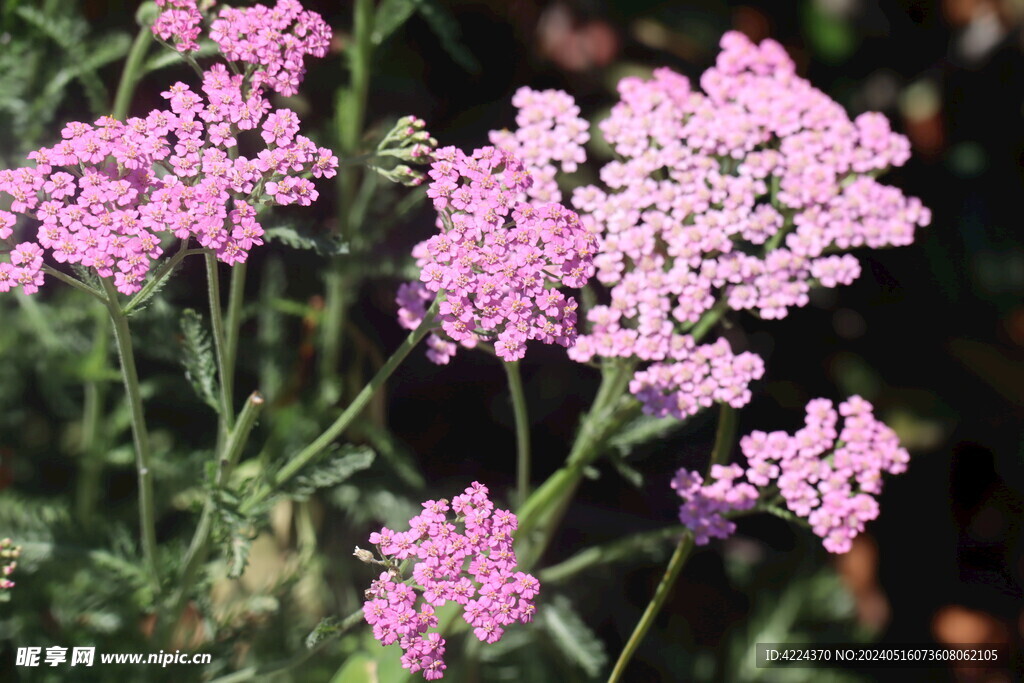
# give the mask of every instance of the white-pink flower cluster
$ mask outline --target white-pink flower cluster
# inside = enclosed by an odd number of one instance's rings
[[[790,308],[806,305],[811,287],[847,285],[861,274],[856,257],[835,252],[860,247],[902,246],[912,242],[915,228],[929,223],[930,213],[920,202],[876,181],[877,174],[908,161],[908,140],[892,131],[884,115],[869,112],[851,120],[841,106],[796,74],[793,62],[778,43],[766,39],[759,46],[733,31],[722,38],[719,60],[699,79],[704,93],[692,89],[688,79],[668,69],[657,69],[650,79],[628,77],[619,82],[620,100],[599,128],[617,156],[600,170],[600,183],[575,188],[571,200],[588,229],[601,238],[595,262],[598,280],[608,288],[609,303],[585,312],[594,328],[579,337],[569,356],[584,362],[596,357],[622,357],[665,364],[638,376],[634,386],[659,403],[648,406],[650,412],[664,413],[663,398],[673,377],[686,381],[691,370],[669,370],[681,341],[704,317],[722,315],[715,302],[722,301],[731,310],[749,310],[766,319],[783,318]],[[494,133],[496,142],[524,149],[529,141],[561,141],[575,165],[582,160],[583,131],[576,128],[573,101],[562,92],[516,94],[526,125],[515,133]],[[547,173],[561,153],[543,150],[523,156]],[[750,374],[737,366],[734,376]]]

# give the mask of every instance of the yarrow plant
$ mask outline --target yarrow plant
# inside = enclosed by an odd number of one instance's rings
[[[295,95],[305,75],[305,56],[324,57],[330,44],[331,30],[318,13],[305,10],[298,0],[278,0],[275,6],[257,5],[246,8],[224,7],[210,23],[209,36],[217,45],[225,59],[241,64],[244,71],[251,76],[254,87],[266,87],[285,96]],[[163,40],[172,42],[178,51],[186,54],[198,51],[204,13],[213,3],[206,0],[155,0],[161,11],[152,28],[153,33]]]
[[[9,538],[4,538],[0,540],[0,591],[6,591],[13,588],[17,584],[8,577],[12,576],[17,567],[17,559],[20,557],[22,548],[18,546]]]
[[[19,286],[27,293],[34,293],[43,282],[43,257],[48,253],[54,261],[92,268],[102,278],[113,278],[119,292],[130,295],[140,290],[152,265],[163,253],[167,238],[178,238],[183,251],[192,238],[228,265],[245,261],[252,246],[262,245],[264,232],[256,216],[267,204],[309,206],[319,195],[310,177],[333,177],[338,161],[332,153],[299,133],[299,117],[289,109],[273,109],[260,88],[247,85],[242,75],[233,74],[217,63],[203,74],[202,95],[180,81],[162,93],[170,109],[154,110],[146,117],[121,121],[106,116],[91,124],[76,122],[65,126],[60,144],[28,154],[36,166],[0,172],[0,191],[12,196],[11,210],[36,221],[35,240],[18,243],[10,253],[10,263],[0,263],[0,292]],[[250,157],[238,154],[238,138],[243,131],[252,131],[251,138],[262,141],[262,149]],[[12,238],[15,215],[0,211],[0,241]]]
[[[576,301],[559,291],[558,286],[580,288],[593,273],[594,237],[584,229],[575,213],[557,203],[529,201],[525,193],[532,186],[532,177],[511,153],[492,147],[480,148],[470,156],[451,146],[437,150],[429,174],[432,180],[427,193],[439,215],[437,224],[441,232],[416,246],[413,253],[421,270],[421,285],[403,285],[398,293],[400,323],[411,330],[421,323],[428,300],[443,294],[438,315],[447,340],[435,334],[430,342],[430,357],[436,363],[446,363],[456,350],[455,341],[471,348],[481,339],[493,341],[495,354],[507,362],[523,359],[529,339],[570,346],[576,338]]]
[[[426,500],[403,532],[384,527],[368,536],[375,551],[355,549],[354,557],[378,568],[355,613],[310,635],[310,657],[320,640],[366,622],[379,644],[400,646],[402,667],[431,681],[447,675],[446,650],[461,628],[488,645],[535,617],[542,575],[547,593],[558,583],[536,570],[574,494],[602,455],[610,454],[618,471],[642,484],[642,474],[624,460],[635,446],[654,443],[688,418],[719,404],[718,432],[706,472],[679,468],[670,484],[681,500],[678,525],[656,533],[681,537],[664,579],[615,666],[609,683],[618,681],[693,547],[731,536],[738,516],[764,511],[805,521],[830,552],[842,553],[877,515],[883,475],[905,471],[909,455],[862,397],[807,403],[805,426],[795,433],[754,431],[740,440],[743,462],[732,462],[738,411],[749,403],[766,368],[763,359],[743,346],[742,319],[775,320],[808,303],[811,289],[849,284],[860,275],[860,263],[847,250],[907,245],[931,217],[921,202],[879,182],[879,175],[908,161],[910,144],[878,113],[849,117],[840,106],[799,76],[781,45],[727,33],[715,66],[700,77],[700,90],[669,68],[621,80],[611,114],[593,129],[568,93],[523,87],[513,95],[516,129],[491,132],[488,145],[469,151],[439,144],[416,115],[364,129],[373,49],[403,22],[389,5],[357,0],[346,62],[353,75],[338,94],[337,154],[305,137],[298,113],[278,103],[299,91],[308,58],[326,56],[332,32],[323,19],[294,0],[236,8],[205,0],[156,0],[157,11],[132,49],[112,115],[65,125],[56,143],[33,151],[25,168],[0,171],[0,292],[33,293],[56,278],[99,300],[114,330],[136,458],[143,571],[136,572],[133,612],[152,617],[152,639],[169,648],[189,619],[215,626],[199,640],[212,649],[246,631],[214,614],[206,590],[222,567],[231,579],[244,572],[253,535],[276,505],[294,500],[301,552],[317,541],[308,497],[321,488],[376,513],[401,496],[385,490],[387,505],[346,480],[373,462],[373,448],[336,443],[355,431],[381,451],[409,488],[426,486],[379,418],[356,423],[375,395],[421,341],[431,362],[447,364],[460,346],[494,352],[508,377],[516,433],[517,483],[512,509],[499,509],[478,481],[450,500]],[[354,353],[341,353],[346,302],[366,267],[349,269],[338,248],[326,254],[324,303],[288,301],[283,279],[262,281],[258,319],[248,319],[245,280],[250,253],[276,234],[262,227],[272,206],[310,206],[319,199],[318,183],[339,175],[337,232],[365,257],[379,238],[359,233],[383,203],[389,215],[430,200],[435,232],[411,249],[418,280],[398,287],[398,322],[410,332],[363,387],[340,376],[350,356],[362,363],[365,339]],[[187,377],[216,415],[215,445],[188,497],[168,490],[167,464],[153,458],[128,315],[150,301],[186,256],[204,256],[209,325],[191,309],[180,316]],[[520,362],[534,342],[563,346],[570,360],[601,370],[601,383],[563,465],[535,489],[530,474],[530,429]],[[317,387],[253,387],[240,411],[233,392],[242,381],[279,372],[235,373],[244,323],[258,326],[262,351],[279,310],[296,311],[317,335]],[[165,105],[136,118],[127,115],[132,91],[153,37],[170,47],[199,80],[161,85]],[[203,497],[191,541],[157,544],[158,504]],[[89,367],[82,453],[96,451],[106,373]],[[553,628],[560,642],[587,625],[555,596],[522,639]],[[640,534],[550,568],[556,578],[650,545]],[[7,538],[0,541],[0,598],[10,588],[20,549]],[[247,448],[263,409],[272,416],[286,403],[286,417],[259,449]],[[615,152],[593,175],[583,170],[592,134]],[[377,177],[408,187],[400,205],[374,200]],[[321,239],[278,227],[304,248],[322,247]],[[259,660],[230,680],[275,674]],[[231,266],[230,290],[222,307],[220,263]],[[330,426],[295,448],[324,415]],[[106,364],[106,329],[96,335],[99,358]],[[198,62],[215,50],[221,61],[205,67]],[[588,633],[574,657],[600,639]],[[119,554],[98,558],[123,569]]]
[[[864,246],[875,248],[910,244],[916,227],[928,224],[930,215],[920,202],[874,180],[886,168],[903,165],[910,155],[907,139],[892,132],[884,116],[868,112],[851,121],[840,105],[796,75],[793,62],[779,45],[769,39],[756,46],[740,33],[725,34],[717,64],[700,78],[704,93],[693,90],[686,78],[667,69],[656,69],[651,80],[627,77],[618,84],[621,100],[599,127],[618,157],[601,168],[601,184],[578,187],[571,200],[588,229],[601,238],[595,260],[598,281],[609,288],[610,302],[585,311],[591,327],[568,352],[573,359],[618,358],[652,362],[648,368],[638,371],[630,387],[649,414],[685,417],[715,400],[740,408],[749,398],[748,383],[761,377],[764,364],[750,353],[733,354],[727,346],[701,347],[695,343],[726,310],[751,311],[765,319],[783,318],[791,307],[807,305],[810,288],[848,284],[861,274],[857,258],[832,252]],[[575,109],[563,92],[524,90],[515,96],[521,119],[519,132],[492,134],[492,140],[522,152],[528,168],[549,174],[554,157],[538,141],[558,141],[572,152],[572,164],[582,161],[579,125],[565,122]]]
[[[684,501],[680,508],[680,521],[694,531],[697,545],[706,544],[710,538],[726,538],[735,531],[735,525],[727,519],[731,512],[751,510],[760,498],[780,499],[793,514],[806,519],[831,553],[845,553],[851,548],[852,541],[880,511],[875,496],[881,493],[883,473],[898,474],[906,470],[910,455],[901,447],[894,430],[874,418],[872,405],[857,395],[840,404],[837,412],[831,401],[819,398],[807,403],[805,427],[791,435],[781,431],[766,433],[757,430],[739,441],[748,465],[712,466],[710,483],[705,484],[700,474],[680,468],[671,485]],[[838,423],[840,414],[845,419],[840,430]]]
[[[421,513],[409,520],[410,531],[398,532],[384,528],[368,537],[383,559],[374,560],[369,552],[356,549],[356,554],[365,560],[382,564],[387,568],[367,589],[363,612],[366,622],[373,626],[373,636],[385,646],[398,642],[404,652],[401,664],[412,673],[421,672],[426,680],[443,678],[445,641],[438,632],[429,630],[438,626],[436,610],[451,601],[462,606],[463,617],[480,641],[493,644],[503,636],[505,627],[517,622],[530,623],[536,610],[534,600],[541,586],[534,576],[516,570],[517,560],[512,544],[518,518],[510,511],[495,508],[486,487],[475,481],[464,493],[454,497],[450,504],[445,500],[423,502]],[[411,563],[409,578],[403,576],[402,567]],[[450,511],[457,516],[451,522],[446,514]]]

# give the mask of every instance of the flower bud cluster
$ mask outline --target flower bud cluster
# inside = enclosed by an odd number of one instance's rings
[[[13,574],[17,567],[17,560],[20,556],[22,548],[14,544],[11,538],[4,538],[0,540],[0,590],[9,590],[15,586],[15,582],[8,578]]]

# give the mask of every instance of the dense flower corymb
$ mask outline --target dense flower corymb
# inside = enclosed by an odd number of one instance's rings
[[[680,521],[694,531],[697,544],[707,543],[710,537],[726,538],[736,527],[725,517],[731,512],[751,509],[760,498],[780,497],[791,512],[806,519],[829,552],[844,553],[850,549],[852,541],[880,512],[875,496],[881,493],[883,473],[898,474],[906,470],[910,455],[900,446],[895,431],[873,417],[872,405],[857,395],[840,404],[837,411],[830,400],[818,398],[807,403],[805,426],[793,435],[780,431],[768,433],[756,431],[740,440],[741,448],[747,460],[746,470],[737,464],[712,467],[713,484],[705,484],[699,474],[680,469],[671,485],[684,500],[680,510]],[[841,415],[844,419],[842,427],[837,424]]]
[[[655,70],[651,79],[625,78],[618,85],[620,99],[599,129],[617,156],[600,170],[600,182],[575,189],[571,200],[586,227],[600,238],[595,262],[597,279],[608,288],[609,302],[585,312],[592,328],[579,337],[569,356],[583,363],[595,358],[622,358],[655,364],[639,371],[631,386],[648,413],[686,417],[707,392],[722,389],[721,381],[696,389],[691,367],[679,368],[681,346],[701,351],[686,335],[727,310],[750,311],[767,320],[785,317],[790,308],[806,305],[810,288],[849,284],[861,274],[856,257],[834,252],[860,247],[903,246],[912,242],[916,227],[928,224],[931,215],[921,202],[875,180],[885,169],[903,165],[909,157],[909,144],[880,113],[865,113],[851,120],[841,106],[796,74],[793,62],[778,43],[767,39],[758,45],[734,31],[723,36],[718,61],[699,80],[704,93],[695,90],[688,79],[666,68]],[[548,179],[559,161],[567,172],[582,160],[584,131],[577,126],[575,105],[565,92],[522,90],[516,93],[519,131],[492,133],[492,141],[521,155],[528,169]],[[714,398],[738,406],[747,392],[742,383],[759,375],[748,354],[732,355],[737,363],[727,369],[725,355],[702,376],[725,375],[728,398]],[[560,144],[559,151],[548,151],[543,144]]]
[[[252,82],[257,87],[265,86],[286,96],[295,95],[305,74],[304,60],[307,55],[323,58],[330,44],[331,30],[318,13],[304,10],[299,0],[279,0],[273,8],[261,4],[246,8],[224,7],[210,25],[209,36],[216,43],[227,60],[242,63],[244,68],[253,71]],[[185,53],[197,51],[203,15],[199,7],[213,3],[197,0],[155,0],[162,11],[151,29],[153,33],[165,41],[172,41],[178,51]]]
[[[163,93],[170,110],[154,110],[146,117],[121,121],[104,116],[93,124],[74,122],[64,127],[61,143],[29,154],[36,167],[0,171],[0,192],[12,196],[11,211],[37,221],[34,241],[20,242],[10,252],[10,263],[0,263],[0,292],[20,285],[26,293],[35,292],[42,283],[43,255],[48,253],[56,263],[81,264],[105,278],[113,278],[117,289],[126,295],[140,290],[153,261],[161,257],[165,238],[194,239],[228,265],[246,260],[250,248],[262,244],[263,229],[256,219],[258,209],[266,203],[309,205],[319,195],[310,177],[332,177],[338,164],[333,154],[299,133],[299,119],[288,109],[273,110],[260,88],[245,89],[243,76],[230,74],[223,65],[215,65],[204,74],[201,94],[179,81]],[[245,131],[259,132],[264,144],[253,157],[237,155],[237,137]],[[0,243],[12,237],[15,215],[0,211]]]
[[[576,301],[560,292],[558,286],[580,288],[593,273],[594,237],[584,229],[575,213],[556,203],[530,203],[524,194],[533,181],[516,157],[498,148],[484,147],[467,156],[452,146],[435,151],[428,194],[439,214],[440,233],[416,246],[413,253],[421,270],[421,287],[405,286],[399,292],[400,322],[410,328],[420,323],[428,300],[443,292],[439,313],[441,324],[450,342],[437,338],[431,341],[432,360],[445,363],[458,342],[470,346],[482,338],[495,340],[495,353],[508,362],[523,358],[528,339],[570,346],[576,338]]]
[[[369,539],[384,560],[376,561],[365,551],[356,550],[367,561],[383,563],[387,568],[367,591],[363,610],[366,621],[373,626],[373,636],[385,646],[398,642],[404,652],[401,664],[412,673],[421,672],[428,681],[441,678],[446,667],[444,661],[445,641],[438,632],[429,632],[439,624],[434,610],[453,600],[463,607],[463,617],[479,640],[492,644],[501,638],[505,627],[517,621],[525,623],[531,620],[535,611],[534,599],[539,591],[539,582],[532,576],[516,570],[517,559],[512,549],[513,533],[517,527],[517,516],[506,510],[496,509],[489,499],[487,487],[475,482],[449,503],[445,500],[423,502],[423,512],[410,520],[410,531],[398,532],[386,528],[372,534]],[[405,560],[413,561],[411,577],[403,577],[398,567]],[[449,510],[457,516],[449,522]]]

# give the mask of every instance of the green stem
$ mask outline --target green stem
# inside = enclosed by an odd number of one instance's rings
[[[212,493],[207,499],[202,511],[200,519],[185,557],[169,617],[164,624],[166,632],[170,633],[184,606],[198,569],[206,561],[216,508]],[[242,452],[265,402],[260,392],[253,392],[247,400],[224,445],[223,455],[219,458],[214,483],[217,488],[221,487],[230,475]]]
[[[526,401],[521,376],[519,361],[507,362],[501,362],[506,372],[511,396],[515,423],[517,454],[517,484],[518,504],[522,505],[529,495],[530,481],[530,427]]]
[[[658,586],[652,599],[645,610],[622,651],[609,678],[607,683],[617,683],[622,677],[629,662],[656,618],[694,546],[694,536],[689,530],[680,541]],[[708,467],[708,473],[716,465],[721,465],[727,462],[734,445],[738,423],[736,410],[723,403],[720,409],[720,415],[710,461]]]
[[[141,75],[140,72],[149,47],[154,39],[150,26],[142,26],[132,45],[126,61],[116,93],[112,110],[112,116],[121,121],[127,116],[133,94]]]
[[[720,406],[720,413],[708,473],[713,465],[723,465],[727,463],[734,445],[738,423],[738,411],[727,404],[723,402]]]
[[[231,269],[228,305],[225,323],[225,365],[221,381],[228,387],[227,393],[229,406],[232,399],[243,305],[244,301],[244,294],[247,271],[247,264],[243,262],[234,264]]]
[[[129,402],[131,423],[135,451],[138,480],[141,535],[144,559],[147,566],[150,580],[155,590],[160,591],[160,573],[157,561],[155,523],[155,511],[148,430],[145,423],[140,386],[128,321],[119,305],[117,292],[109,278],[100,278],[106,293],[106,303],[108,312],[113,323],[121,370],[126,393]]]
[[[712,308],[705,312],[698,322],[692,328],[689,333],[695,342],[699,342],[721,319],[729,309],[728,299],[723,293],[723,298],[716,303]]]
[[[606,364],[597,396],[581,427],[565,465],[549,477],[540,487],[536,489],[520,508],[517,535],[519,566],[529,571],[547,548],[587,467],[600,455],[607,436],[616,429],[621,418],[616,419],[616,414],[633,372],[633,363],[612,361]]]
[[[334,442],[364,410],[372,397],[385,383],[411,351],[435,326],[434,318],[443,296],[439,295],[426,313],[422,322],[402,343],[330,427],[283,466],[274,477],[270,487],[262,490],[243,504],[241,510],[243,514],[250,511],[264,501],[275,491],[331,446]]]
[[[78,290],[86,293],[107,305],[107,300],[103,293],[73,277],[53,268],[45,263],[41,268],[45,273],[62,281]],[[109,291],[114,291],[116,296],[116,291],[111,287]]]
[[[626,668],[636,650],[645,636],[667,598],[680,572],[693,549],[694,541],[692,533],[687,532],[680,541],[659,584],[651,601],[648,605],[621,653],[609,678],[607,683],[616,683],[621,680]]]
[[[216,452],[220,452],[231,426],[233,415],[231,388],[230,384],[226,380],[229,376],[227,350],[227,343],[222,310],[218,269],[218,263],[215,255],[211,253],[204,254],[208,284],[208,293],[211,323],[218,369],[220,401],[220,413],[217,446]]]
[[[336,122],[341,158],[356,156],[363,135],[369,91],[373,49],[374,0],[356,0],[353,12],[353,46],[347,51],[351,79],[350,86],[339,91]],[[320,368],[321,379],[324,383],[326,402],[331,403],[337,400],[340,389],[337,374],[341,363],[344,325],[348,303],[348,293],[353,284],[344,272],[345,264],[340,257],[334,257],[328,269],[326,285],[325,312],[321,333],[323,347]],[[340,169],[338,176],[340,195],[339,231],[343,239],[351,242],[361,226],[361,220],[353,210],[361,171],[359,167],[348,166]]]
[[[216,678],[211,683],[238,683],[255,679],[266,680],[273,674],[283,672],[299,666],[309,660],[331,643],[363,620],[363,613],[362,608],[346,617],[341,623],[337,631],[320,641],[316,646],[298,653],[290,658],[258,666],[252,666],[227,675]]]
[[[103,413],[103,382],[99,379],[87,379],[84,383],[84,400],[81,435],[81,449],[82,467],[76,491],[76,511],[83,526],[88,529],[92,524],[100,489],[100,481],[104,460],[104,452],[99,446],[100,425]],[[109,330],[104,309],[97,307],[96,324],[92,351],[87,362],[92,376],[107,371],[108,364]]]

